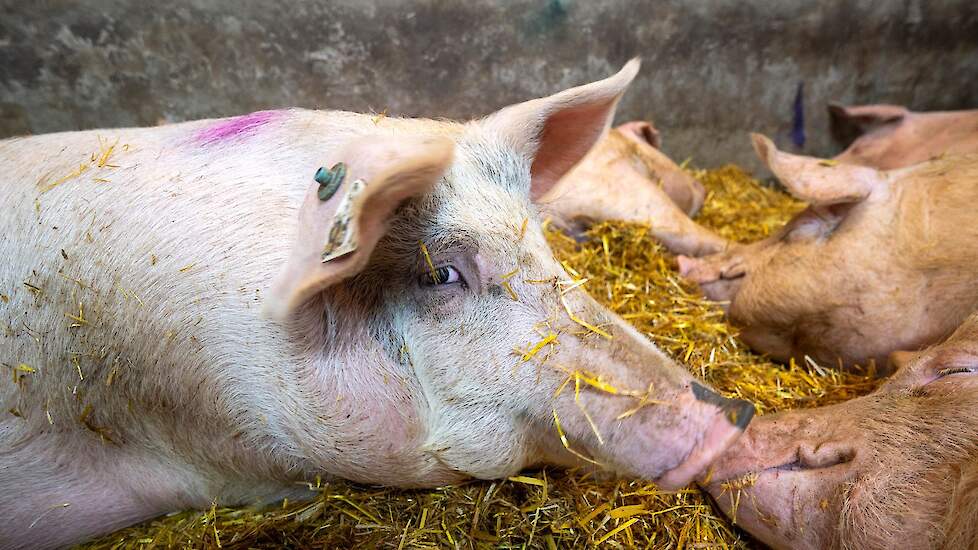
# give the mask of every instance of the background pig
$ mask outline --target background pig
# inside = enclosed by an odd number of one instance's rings
[[[0,263],[2,362],[9,372],[0,384],[0,475],[0,548],[57,547],[175,509],[303,496],[298,481],[324,475],[405,487],[442,485],[469,477],[496,478],[536,463],[581,464],[583,457],[627,474],[660,480],[667,488],[686,484],[741,432],[753,410],[747,402],[724,400],[706,389],[628,325],[592,300],[551,255],[532,201],[544,195],[601,135],[639,64],[635,61],[607,80],[513,106],[471,124],[379,118],[343,112],[275,111],[163,127],[54,134],[0,142],[2,173]]]
[[[848,107],[835,104],[828,106],[833,136],[848,148],[834,158],[840,162],[863,165],[885,170],[905,167],[945,155],[978,153],[978,110],[916,113],[897,105],[869,105]]]
[[[555,217],[557,223],[573,231],[580,231],[594,221],[620,220],[651,225],[651,234],[675,250],[692,256],[720,251],[726,243],[723,239],[689,220],[699,211],[705,196],[705,188],[659,150],[660,141],[659,134],[649,122],[627,122],[610,131],[585,158],[555,185],[541,200],[547,212]]]
[[[779,360],[808,355],[825,364],[863,364],[874,359],[882,367],[888,354],[898,349],[915,349],[943,340],[978,304],[978,289],[974,284],[978,253],[978,227],[972,209],[978,201],[978,156],[965,156],[941,159],[896,171],[884,172],[867,167],[841,164],[779,152],[767,138],[755,134],[753,143],[760,157],[793,195],[811,204],[772,237],[752,244],[732,246],[724,252],[698,259],[678,257],[680,273],[698,283],[709,299],[730,302],[726,307],[730,320],[742,329],[741,336],[750,346]]]
[[[892,359],[899,371],[875,393],[837,405],[822,408],[765,415],[755,420],[743,438],[719,461],[707,487],[726,512],[757,538],[776,548],[974,548],[978,541],[978,368],[978,316],[972,315],[945,343],[919,353],[897,352]]]

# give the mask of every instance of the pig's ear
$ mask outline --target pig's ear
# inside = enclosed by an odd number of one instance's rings
[[[647,145],[657,149],[661,149],[661,134],[650,121],[629,121],[614,128],[633,141]]]
[[[779,151],[771,140],[761,134],[751,134],[753,145],[758,156],[792,195],[813,205],[827,205],[860,201],[869,196],[873,191],[886,184],[886,177],[875,169],[858,165],[838,164],[833,161],[804,156],[795,155]]]
[[[616,74],[606,79],[566,90],[548,97],[532,100],[504,108],[485,119],[482,124],[519,152],[532,159],[530,197],[535,200],[542,196],[592,148],[610,126],[618,101],[641,67],[638,58],[631,60]]]
[[[265,304],[265,313],[281,321],[312,296],[333,284],[356,274],[364,268],[374,247],[386,231],[389,219],[395,209],[406,199],[429,191],[452,163],[454,144],[447,138],[393,137],[370,136],[354,140],[328,162],[327,167],[344,163],[345,175],[338,190],[331,196],[324,188],[320,199],[321,184],[312,182],[298,214],[297,232],[288,262],[273,284],[270,295]],[[311,166],[309,180],[317,170]],[[341,167],[330,172],[338,175]]]
[[[836,103],[829,103],[828,108],[831,134],[838,143],[847,146],[857,138],[871,130],[884,125],[899,123],[910,113],[904,106],[882,104],[878,105],[846,106]]]

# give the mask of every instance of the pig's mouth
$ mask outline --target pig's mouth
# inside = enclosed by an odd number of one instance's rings
[[[746,479],[750,477],[770,477],[777,478],[801,475],[830,473],[832,471],[838,471],[850,467],[855,457],[855,451],[847,451],[836,454],[826,460],[815,460],[806,457],[799,447],[789,459],[772,466],[753,468],[733,474],[725,474],[721,480],[715,482],[720,483]]]
[[[809,470],[813,469],[813,468],[803,465],[800,461],[796,460],[794,461],[767,469],[772,470],[783,472],[792,472],[796,471]]]

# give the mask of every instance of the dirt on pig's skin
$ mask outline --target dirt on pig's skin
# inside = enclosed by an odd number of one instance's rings
[[[113,534],[86,546],[91,549],[197,547],[247,548],[388,546],[406,548],[422,545],[465,548],[490,546],[539,548],[574,547],[613,541],[623,546],[690,547],[710,545],[744,548],[757,546],[749,537],[731,525],[695,487],[667,494],[648,482],[600,479],[577,472],[545,469],[525,472],[520,476],[498,482],[474,482],[433,490],[409,491],[361,486],[342,481],[310,480],[322,495],[307,503],[276,503],[265,509],[218,507],[166,516]],[[672,257],[649,239],[643,226],[608,223],[593,227],[586,242],[579,243],[553,230],[547,235],[558,258],[585,278],[590,294],[630,322],[657,345],[723,393],[752,401],[760,413],[830,404],[870,392],[877,382],[859,373],[843,373],[811,364],[780,366],[748,351],[724,319],[720,307],[704,299],[676,274]],[[735,166],[695,173],[709,192],[699,221],[726,237],[746,241],[764,238],[803,206],[786,195],[760,184]]]

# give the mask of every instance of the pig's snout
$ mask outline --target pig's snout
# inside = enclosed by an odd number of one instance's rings
[[[739,478],[749,473],[786,472],[821,470],[852,462],[857,456],[857,446],[851,438],[841,437],[830,426],[839,426],[839,419],[831,417],[818,418],[807,412],[777,413],[761,418],[746,431],[746,435],[729,448],[724,455],[713,464],[713,474],[710,481],[715,485],[726,480]]]
[[[681,276],[698,284],[705,295],[713,301],[729,301],[734,297],[743,279],[747,274],[747,268],[744,262],[735,257],[731,258],[692,258],[681,255],[676,258],[678,269]]]
[[[730,446],[741,436],[744,430],[754,416],[755,410],[752,404],[743,400],[726,398],[693,381],[691,385],[693,402],[692,406],[705,410],[705,414],[711,416],[705,423],[705,428],[701,436],[687,456],[678,466],[668,471],[657,480],[659,485],[667,489],[676,489],[689,484],[694,478],[702,473]]]

